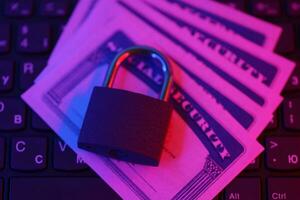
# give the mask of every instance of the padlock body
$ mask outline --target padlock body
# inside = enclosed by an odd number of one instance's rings
[[[144,95],[123,90],[101,87],[95,87],[93,91],[80,134],[78,142],[78,146],[83,149],[97,153],[101,155],[113,157],[121,160],[147,165],[158,166],[167,132],[172,111],[172,107],[170,103]]]

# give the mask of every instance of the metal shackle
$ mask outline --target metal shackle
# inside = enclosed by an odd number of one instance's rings
[[[161,53],[156,50],[155,49],[143,46],[134,46],[136,47],[131,47],[124,50],[117,55],[108,69],[104,80],[103,87],[107,87],[112,88],[117,72],[122,62],[123,62],[130,56],[134,54],[142,54],[146,55],[148,54],[152,57],[150,58],[156,59],[161,63],[162,69],[164,76],[164,82],[162,86],[161,94],[160,95],[160,99],[164,101],[168,101],[170,91],[172,82],[172,77],[170,65],[169,66],[168,62]]]

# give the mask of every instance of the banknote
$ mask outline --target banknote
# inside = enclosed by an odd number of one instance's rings
[[[178,4],[182,7],[186,8],[193,13],[197,13],[200,19],[208,22],[215,26],[213,28],[219,28],[226,31],[226,33],[231,32],[235,33],[240,36],[253,42],[267,49],[273,49],[277,43],[281,30],[277,27],[271,24],[252,17],[238,11],[232,10],[229,8],[218,3],[205,1],[205,3],[199,2],[186,2],[182,2],[171,0],[167,1],[169,2]],[[95,3],[100,1],[92,0],[87,0],[83,1],[79,1],[77,8],[74,12],[73,16],[70,21],[70,25],[67,25],[66,29],[61,37],[57,46],[57,50],[59,45],[61,48],[63,41],[66,41],[66,38],[71,37],[69,33],[74,31],[74,28],[81,24],[82,19],[86,19],[86,14],[90,13]],[[53,69],[54,65],[50,66],[52,67],[47,67],[40,75],[37,80],[43,75],[47,74],[49,69]],[[56,53],[56,50],[50,58],[50,64],[53,61]],[[252,24],[256,24],[255,28]]]
[[[270,121],[272,117],[271,114],[273,110],[269,111],[261,108],[256,105],[246,96],[242,94],[234,88],[230,87],[225,81],[217,77],[212,71],[207,68],[204,64],[200,63],[196,68],[194,67],[195,63],[199,62],[190,56],[181,66],[188,65],[190,69],[187,73],[196,80],[198,84],[205,88],[215,99],[219,103],[246,129],[250,133],[255,137],[259,135],[265,127],[268,121]],[[100,26],[94,27],[95,21],[90,20],[82,27],[83,31],[88,30],[81,38],[73,35],[73,44],[69,45],[69,49],[78,49],[77,44],[82,44],[81,40],[86,40],[86,35],[91,36],[91,33],[98,33],[103,28]],[[105,21],[103,11],[96,9],[94,17],[99,20]],[[176,46],[173,45],[172,50],[179,49],[177,53],[183,55],[187,53]],[[82,54],[82,47],[77,53],[77,55]],[[78,99],[78,104],[81,105],[81,102],[85,99]],[[173,44],[170,42],[163,46],[170,46]],[[106,12],[112,13],[110,9],[106,8]],[[59,60],[65,60],[67,59],[63,56]],[[260,115],[263,111],[266,115]],[[74,40],[77,37],[78,41]],[[101,14],[101,18],[98,16]],[[215,57],[212,58],[216,59]]]
[[[196,14],[198,18],[198,21],[204,22],[208,22],[221,30],[233,33],[269,50],[273,50],[276,46],[281,33],[281,28],[270,23],[256,18],[242,12],[221,4],[215,1],[199,0],[200,1],[190,0],[162,0],[179,6],[183,9],[188,10],[188,12]]]
[[[36,79],[35,81],[39,80],[44,76],[49,73],[50,70],[53,69],[50,65],[55,62],[55,60],[58,54],[59,54],[64,51],[63,50],[67,41],[71,38],[73,33],[75,32],[79,29],[81,24],[86,20],[91,12],[91,11],[98,1],[96,0],[86,0],[82,1],[79,1],[68,22],[64,28],[62,33],[53,50],[47,62],[47,66],[46,67],[39,75]]]
[[[150,25],[154,27],[158,30],[163,33],[168,37],[173,39],[178,45],[184,46],[188,44],[194,48],[197,52],[201,52],[201,54],[205,55],[205,58],[216,57],[216,53],[213,52],[204,47],[205,45],[201,42],[193,37],[181,37],[182,33],[181,29],[178,25],[170,24],[170,20],[167,18],[157,14],[153,14],[153,11],[146,8],[143,3],[135,4],[134,1],[128,0],[130,1],[121,1],[124,5],[134,13],[141,18]],[[250,72],[243,70],[243,67],[236,68],[232,63],[225,62],[224,59],[214,59],[215,61],[222,60],[223,64],[219,64],[220,68],[225,69],[220,72],[215,69],[216,73],[221,74],[219,75],[236,85],[236,87],[242,90],[253,100],[262,106],[265,102],[263,98],[263,94],[268,95],[272,95],[273,92],[264,87],[262,88],[254,83],[252,79],[248,79],[251,75],[251,70]],[[281,64],[288,66],[286,71],[289,72],[293,69],[294,63],[284,59],[281,59]],[[240,84],[241,82],[248,87],[252,88],[253,91],[251,91]],[[261,89],[259,94],[255,94],[254,91],[258,90]],[[284,73],[283,77],[288,77],[289,73],[285,73]],[[228,75],[224,75],[227,71],[232,77],[228,77]],[[254,69],[252,74],[258,74]],[[280,62],[280,58],[275,60]],[[213,58],[210,60],[212,63]],[[241,76],[242,73],[245,76]],[[235,80],[232,80],[233,76]],[[237,83],[237,79],[240,83]],[[194,41],[199,41],[198,43]],[[187,35],[191,35],[190,33]]]
[[[274,112],[274,109],[278,106],[282,99],[278,94],[274,93],[260,83],[247,79],[247,75],[243,76],[244,71],[240,69],[236,69],[232,64],[228,62],[211,50],[203,45],[188,34],[182,37],[181,30],[176,24],[172,23],[166,18],[158,14],[153,15],[153,11],[142,3],[137,4],[132,1],[129,0],[121,2],[121,5],[137,16],[166,37],[170,39],[184,50],[181,54],[186,54],[190,56],[189,60],[195,60],[195,58],[207,67],[211,69],[223,79],[235,86],[235,87],[249,98],[264,108],[265,112],[269,114]],[[222,102],[224,106],[227,110],[231,110],[232,114],[247,130],[251,124],[251,123],[247,125],[244,120],[246,118],[237,117],[236,114],[241,112],[233,111],[221,98],[217,99]],[[263,129],[263,125],[254,131],[257,137]],[[192,73],[196,74],[199,66],[194,66],[191,70]],[[235,98],[234,97],[239,98],[228,91],[227,97]],[[220,84],[219,91],[222,91],[222,87]],[[214,79],[210,77],[210,81],[214,81]],[[198,75],[202,73],[199,71]],[[229,72],[229,74],[225,73]]]
[[[193,35],[193,37],[197,39],[207,46],[232,63],[235,67],[243,69],[247,74],[250,77],[260,82],[271,89],[270,93],[280,93],[292,72],[294,65],[292,62],[260,47],[240,37],[236,37],[226,34],[222,31],[216,29],[208,23],[203,23],[199,18],[197,14],[189,12],[181,7],[177,4],[168,3],[167,1],[153,0],[155,1],[145,0],[148,4],[157,11],[180,26],[183,32]]]
[[[81,117],[81,122],[70,119],[70,110],[75,109],[71,101],[78,97],[87,96],[96,84],[101,84],[104,72],[115,55],[124,48],[134,45],[141,44],[155,47],[163,51],[160,47],[161,40],[155,40],[152,33],[145,34],[148,28],[142,26],[143,22],[138,20],[130,14],[120,10],[113,10],[121,16],[104,25],[106,31],[95,33],[86,39],[85,43],[81,47],[82,53],[74,56],[63,63],[66,65],[58,72],[52,72],[23,95],[24,100],[52,127],[65,142],[111,186],[125,199],[211,199],[250,162],[255,158],[262,149],[254,140],[249,139],[240,125],[208,95],[206,91],[197,84],[179,67],[174,66],[174,78],[175,82],[171,92],[171,101],[174,106],[174,110],[168,135],[159,167],[150,167],[139,165],[135,165],[106,158],[81,150],[77,148],[77,140],[85,110],[86,102],[81,101],[81,104],[74,104],[78,112],[77,118]],[[122,65],[116,81],[116,87],[129,89],[136,92],[141,92],[154,95],[160,92],[161,80],[161,73],[154,64],[149,65],[140,61],[136,64]],[[65,107],[60,106],[65,101],[69,101],[69,106]],[[141,29],[145,35],[142,37],[138,37]],[[142,44],[137,38],[143,39]]]

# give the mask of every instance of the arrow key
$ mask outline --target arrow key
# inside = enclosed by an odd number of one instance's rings
[[[299,160],[300,156],[300,138],[288,137],[268,137],[266,140],[266,162],[268,167],[272,169],[284,170],[295,169],[300,169],[300,164]]]

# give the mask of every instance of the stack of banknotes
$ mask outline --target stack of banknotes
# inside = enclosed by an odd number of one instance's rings
[[[22,97],[33,110],[101,177],[124,199],[212,199],[250,163],[263,151],[263,147],[256,140],[271,119],[273,113],[282,100],[280,94],[294,67],[294,63],[272,52],[281,34],[281,29],[273,25],[219,4],[213,1],[184,0],[85,0],[80,1],[55,48],[46,68],[35,81],[35,85],[25,92]],[[152,47],[160,51],[172,61],[172,66],[174,83],[171,90],[170,100],[174,108],[166,141],[159,166],[153,167],[133,164],[103,157],[78,148],[77,140],[93,88],[102,84],[107,68],[118,53],[124,49],[136,45],[143,45]],[[115,83],[115,87],[156,97],[160,92],[163,81],[162,72],[154,65],[137,61],[129,66],[124,65],[120,68]]]

